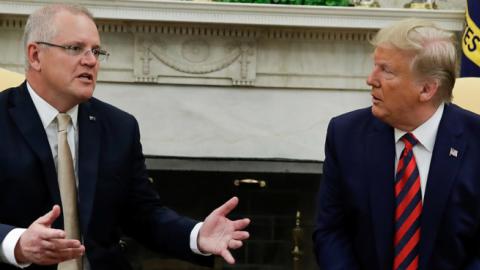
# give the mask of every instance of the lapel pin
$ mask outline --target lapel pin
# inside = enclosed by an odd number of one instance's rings
[[[91,121],[96,121],[96,117],[95,116],[91,116],[90,114],[89,119]]]
[[[458,155],[458,150],[454,149],[455,148],[450,148],[449,156],[452,156],[456,158]]]

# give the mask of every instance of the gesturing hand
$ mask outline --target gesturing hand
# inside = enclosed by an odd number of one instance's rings
[[[57,229],[52,229],[51,226],[55,220],[59,217],[61,211],[59,206],[55,205],[52,210],[32,223],[26,231],[21,236],[15,247],[15,258],[19,264],[32,263],[42,265],[49,265],[76,258],[82,256],[85,251],[85,247],[81,244],[79,240],[73,239],[65,239],[65,231]]]
[[[198,241],[198,247],[201,252],[205,253],[209,253],[222,256],[228,264],[234,264],[235,260],[228,249],[235,249],[240,248],[243,244],[242,240],[245,240],[249,238],[249,233],[243,230],[251,221],[247,218],[232,221],[226,217],[238,204],[238,197],[234,197],[218,208],[213,211],[205,220],[199,232]]]

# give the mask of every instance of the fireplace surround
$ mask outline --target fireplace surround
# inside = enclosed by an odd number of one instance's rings
[[[320,181],[322,164],[314,161],[302,162],[287,160],[209,159],[189,159],[185,168],[177,158],[167,158],[149,157],[148,162],[153,183],[165,203],[178,212],[200,220],[204,218],[209,212],[234,195],[240,198],[240,204],[229,216],[233,218],[249,217],[252,222],[248,229],[251,237],[240,250],[232,252],[237,261],[234,266],[227,265],[220,257],[216,261],[214,269],[232,269],[293,270],[315,269],[312,244],[310,240],[313,228],[314,208],[315,197]],[[150,252],[130,239],[125,238],[125,250],[136,270],[176,269],[174,270],[201,270],[205,268],[176,260]],[[292,253],[297,242],[297,256]],[[165,168],[161,164],[169,164]],[[297,220],[297,212],[301,213]],[[171,163],[178,163],[174,167]]]

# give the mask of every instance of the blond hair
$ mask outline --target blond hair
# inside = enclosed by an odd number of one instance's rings
[[[450,102],[452,98],[452,90],[455,83],[457,64],[457,52],[455,44],[454,34],[438,27],[433,23],[427,20],[417,19],[405,19],[385,28],[381,29],[371,41],[374,46],[391,45],[401,50],[413,52],[415,55],[411,63],[411,70],[421,79],[434,79],[438,85],[437,98],[442,101]]]

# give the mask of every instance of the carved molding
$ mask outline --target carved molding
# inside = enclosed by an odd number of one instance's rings
[[[26,18],[14,17],[13,18],[4,16],[0,16],[0,28],[5,29],[15,30],[19,30],[23,31],[25,23],[26,23]]]
[[[97,26],[100,32],[105,33],[136,33],[159,34],[171,34],[210,37],[208,36],[219,37],[242,37],[254,39],[257,38],[282,39],[307,39],[326,40],[333,41],[337,40],[364,41],[369,39],[375,31],[371,30],[351,29],[352,30],[340,29],[308,29],[300,28],[296,29],[288,28],[268,28],[264,27],[252,28],[248,28],[240,26],[216,26],[212,25],[208,26],[201,26],[185,24],[159,23],[136,23],[132,22],[97,20]],[[0,28],[14,30],[23,30],[26,21],[26,17],[12,16],[14,17],[0,16]]]
[[[187,1],[161,0],[154,1],[150,0],[85,0],[79,1],[66,0],[62,2],[79,2],[90,9],[96,18],[116,20],[191,23],[196,23],[239,25],[301,27],[356,29],[378,29],[383,27],[395,20],[411,17],[418,17],[431,20],[443,27],[450,30],[461,31],[463,27],[464,10],[422,10],[398,8],[370,8],[307,6],[268,5],[250,4],[221,3],[217,2],[205,3]],[[0,5],[0,14],[19,15],[27,15],[37,8],[48,3],[59,2],[55,0],[1,0]]]
[[[317,28],[313,29],[303,28],[275,28],[259,27],[255,28],[249,27],[225,25],[219,26],[211,25],[203,26],[184,24],[179,24],[159,23],[153,24],[137,23],[126,25],[116,24],[112,24],[108,22],[101,21],[97,23],[101,32],[107,29],[112,33],[112,29],[119,29],[120,32],[125,32],[125,28],[134,33],[152,34],[161,34],[193,36],[199,36],[207,38],[212,37],[246,38],[251,39],[294,39],[333,41],[340,40],[351,41],[355,42],[368,40],[376,31],[363,29],[339,29]]]
[[[370,67],[369,56],[371,52],[369,41],[376,30],[394,20],[412,16],[421,16],[432,19],[449,29],[459,30],[463,22],[463,15],[456,11],[426,11],[391,9],[370,9],[311,7],[287,7],[280,5],[249,5],[171,1],[124,0],[114,1],[99,0],[95,1],[80,1],[94,12],[104,46],[112,53],[109,61],[102,65],[99,80],[113,82],[137,82],[146,83],[265,87],[274,88],[343,89],[365,89],[364,79]],[[27,13],[51,0],[28,0],[0,1],[0,44],[7,52],[0,56],[0,64],[21,71],[23,64],[22,48],[18,47]]]
[[[226,38],[208,39],[200,36],[180,35],[168,34],[170,35],[155,35],[137,34],[135,37],[135,63],[134,67],[135,79],[138,82],[155,82],[160,83],[167,79],[171,81],[178,79],[178,83],[182,84],[182,77],[196,78],[205,80],[214,85],[220,78],[223,83],[227,78],[234,85],[253,85],[255,78],[256,46],[254,42],[250,41],[232,41]]]
[[[361,71],[343,72],[352,67],[358,67],[360,71],[365,68],[364,62],[368,54],[369,41],[374,32],[370,30],[355,31],[324,29],[292,29],[288,28],[268,29],[261,27],[257,29],[237,27],[201,26],[166,24],[132,24],[129,28],[133,30],[135,42],[134,67],[134,82],[155,83],[225,85],[242,85],[258,87],[313,88],[326,88],[357,89],[364,86],[364,75]],[[348,63],[337,60],[331,56],[339,53],[343,55],[358,54],[357,58],[349,59]],[[267,57],[268,61],[258,62],[261,57]],[[289,60],[284,60],[284,54],[289,54]],[[302,46],[309,46],[309,50],[303,50]],[[302,59],[307,62],[301,64]],[[302,66],[306,70],[299,70]],[[276,53],[268,52],[270,49]]]

